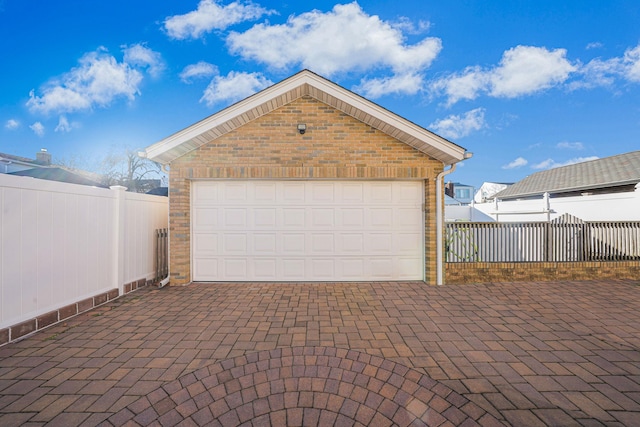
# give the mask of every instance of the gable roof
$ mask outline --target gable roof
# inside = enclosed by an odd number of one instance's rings
[[[465,149],[428,130],[417,125],[346,89],[308,70],[304,70],[292,76],[214,114],[148,147],[141,154],[154,161],[166,164],[199,147],[239,127],[303,96],[308,95],[347,114],[448,165],[465,159]]]
[[[494,196],[499,199],[510,199],[541,195],[545,193],[563,193],[577,191],[581,191],[636,184],[640,182],[640,150],[628,153],[547,170],[535,173],[512,185]]]

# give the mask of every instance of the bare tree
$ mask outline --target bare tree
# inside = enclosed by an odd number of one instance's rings
[[[104,185],[121,185],[127,187],[128,191],[144,193],[154,188],[161,186],[166,178],[160,164],[144,158],[139,157],[133,150],[127,150],[123,153],[110,153],[101,163],[101,172],[104,177]]]

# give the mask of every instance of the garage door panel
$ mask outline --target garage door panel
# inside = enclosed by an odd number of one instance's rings
[[[321,258],[323,259],[311,259],[310,262],[311,266],[310,266],[313,276],[318,278],[320,280],[335,280],[336,276],[335,265],[335,259]]]
[[[364,233],[340,233],[338,235],[336,252],[339,254],[345,254],[349,255],[360,254],[364,254],[365,244],[364,246],[365,238]]]
[[[415,207],[410,208],[402,208],[395,210],[398,214],[394,217],[395,223],[394,225],[399,228],[412,229],[414,230],[419,227],[423,225],[423,218],[421,210]]]
[[[192,188],[192,257],[193,281],[322,281],[419,280],[424,277],[424,244],[423,187],[421,182],[371,181],[194,181]]]
[[[340,200],[343,202],[352,203],[360,203],[364,202],[365,198],[364,184],[362,183],[350,182],[352,183],[344,183],[341,187],[341,196]]]
[[[193,261],[193,270],[194,277],[198,277],[198,280],[209,281],[214,281],[219,280],[220,275],[218,271],[218,266],[219,262],[217,258],[203,257],[196,257]]]
[[[224,229],[234,228],[247,229],[247,208],[227,208],[224,207],[223,222],[220,226]]]
[[[281,249],[283,253],[291,253],[300,254],[305,252],[305,237],[306,237],[304,233],[300,233],[282,232],[282,247]]]
[[[364,228],[365,224],[364,217],[365,219],[365,212],[364,208],[342,208],[338,209],[336,213],[338,217],[338,224],[343,228],[348,228],[352,229],[355,228],[360,229]]]
[[[256,183],[253,190],[253,200],[258,204],[268,204],[277,201],[277,186],[275,182],[262,182],[260,183]]]
[[[305,190],[305,182],[286,182],[282,184],[282,201],[286,203],[296,203],[304,204],[306,191]]]
[[[366,276],[364,267],[365,261],[361,258],[355,258],[351,259],[342,259],[338,260],[341,268],[341,273],[342,280],[361,280],[362,277]]]
[[[248,260],[245,258],[225,258],[222,263],[223,271],[223,275],[230,280],[245,280],[248,275]]]
[[[397,233],[394,237],[394,252],[400,254],[408,254],[406,253],[414,254],[420,251],[422,244],[422,236],[416,233]]]
[[[315,183],[309,183],[310,195],[310,200],[311,204],[318,204],[333,203],[335,200],[335,187],[334,183],[330,182],[319,182]]]
[[[277,233],[257,233],[253,235],[253,252],[256,256],[267,255],[275,255],[277,252]]]
[[[393,252],[393,233],[367,233],[366,236],[366,248],[365,253],[378,254],[382,253],[385,254]]]
[[[197,186],[193,186],[193,192],[192,194],[193,200],[197,200],[199,206],[216,205],[218,201],[218,196],[219,186],[218,182],[212,181],[203,181],[199,182]]]
[[[311,253],[314,254],[324,253],[325,254],[332,254],[336,252],[335,243],[335,237],[333,233],[310,233],[311,241]]]
[[[395,201],[401,203],[414,203],[418,200],[422,200],[422,188],[418,187],[414,185],[410,182],[395,182],[396,191],[394,191]]]
[[[225,233],[223,236],[223,249],[224,253],[231,254],[237,254],[248,255],[248,250],[247,241],[248,237],[246,233]]]
[[[410,257],[404,258],[400,257],[397,261],[397,273],[399,279],[410,280],[417,275],[421,274],[423,266],[423,262],[421,258],[414,257]]]
[[[282,275],[285,279],[292,280],[304,280],[306,276],[305,274],[306,268],[305,269],[306,259],[299,257],[295,258],[282,258]]]
[[[253,210],[253,226],[257,229],[263,228],[266,229],[274,229],[277,225],[277,208],[273,207],[268,208],[257,208]]]
[[[194,241],[193,244],[195,252],[201,254],[214,255],[219,252],[218,245],[218,233],[200,233],[193,236]]]
[[[239,204],[244,204],[253,203],[253,198],[249,198],[248,195],[247,182],[232,182],[224,182],[223,187],[223,199],[226,203]]]
[[[306,224],[305,218],[306,218],[305,208],[281,208],[282,220],[282,226],[286,228],[300,229],[304,229]]]
[[[274,258],[256,258],[254,261],[254,277],[248,279],[250,280],[273,281],[277,280],[277,260]]]
[[[311,220],[311,227],[315,229],[316,228],[331,228],[335,226],[335,209],[331,208],[310,208]]]
[[[393,226],[394,210],[391,208],[373,208],[369,210],[370,217],[367,225],[373,228],[383,228],[388,229]]]
[[[201,207],[194,210],[193,215],[194,226],[199,230],[205,231],[206,230],[215,230],[218,225],[218,208],[205,208]]]
[[[373,203],[384,204],[388,204],[393,202],[393,182],[374,182],[369,189],[370,193],[370,201]]]
[[[384,258],[370,259],[369,262],[369,266],[371,271],[371,275],[373,279],[382,280],[387,280],[393,278],[393,258]]]

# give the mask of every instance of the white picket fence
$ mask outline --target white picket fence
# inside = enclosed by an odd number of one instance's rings
[[[115,289],[124,294],[124,284],[141,279],[155,278],[155,249],[156,229],[168,227],[168,198],[127,192],[123,186],[106,189],[0,174],[0,329],[46,313],[72,303]]]

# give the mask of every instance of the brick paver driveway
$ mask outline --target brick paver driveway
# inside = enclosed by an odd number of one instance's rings
[[[147,288],[0,349],[0,426],[27,425],[266,425],[557,425],[640,425],[640,283],[630,281],[592,282],[498,284],[432,287],[419,283],[325,284],[193,284],[187,287]]]

